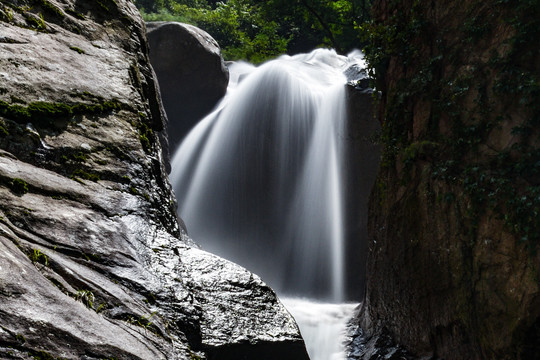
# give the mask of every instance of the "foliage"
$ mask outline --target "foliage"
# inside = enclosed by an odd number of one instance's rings
[[[309,51],[319,46],[332,47],[343,53],[359,46],[361,40],[356,26],[369,18],[370,0],[336,0],[331,2],[320,0],[270,0],[266,1],[256,0],[238,0],[216,1],[194,0],[165,0],[153,2],[145,0],[135,0],[146,21],[175,21],[189,23],[199,27],[214,37],[222,48],[224,57],[229,60],[243,59],[258,63],[281,54]]]

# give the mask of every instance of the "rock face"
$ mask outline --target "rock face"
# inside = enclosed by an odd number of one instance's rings
[[[226,92],[229,76],[228,70],[221,56],[219,45],[211,36],[202,30],[190,25],[174,22],[149,22],[147,26],[147,33],[150,49],[150,59],[158,77],[164,106],[170,122],[168,134],[171,149],[175,149],[190,129],[205,115],[209,113]]]
[[[158,135],[164,128],[164,118],[153,73],[147,55],[144,24],[132,2],[125,0],[89,2],[88,1],[3,1],[0,6],[0,358],[29,359],[276,359],[307,359],[304,345],[294,321],[271,290],[256,276],[236,265],[198,249],[181,228],[175,213],[175,202],[167,178]]]
[[[540,359],[540,254],[539,250],[540,158],[538,83],[540,76],[537,42],[540,16],[537,4],[496,1],[477,1],[417,2],[405,0],[375,2],[376,30],[367,53],[379,78],[378,89],[382,91],[380,115],[383,122],[382,139],[384,147],[381,167],[370,201],[368,279],[366,294],[359,320],[369,337],[386,332],[395,340],[420,357],[452,359]]]
[[[347,97],[349,120],[344,136],[347,149],[347,156],[345,160],[345,166],[347,174],[345,188],[348,195],[346,201],[347,227],[346,240],[346,277],[347,289],[346,300],[357,301],[363,297],[365,286],[365,267],[357,265],[366,263],[368,236],[367,230],[368,216],[368,202],[370,193],[376,177],[380,158],[380,145],[375,142],[380,130],[380,124],[375,117],[374,111],[373,90],[369,86],[369,81],[366,74],[363,70],[360,74],[355,74],[355,82],[347,86]]]

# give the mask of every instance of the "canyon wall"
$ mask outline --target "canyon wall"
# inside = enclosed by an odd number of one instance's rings
[[[370,200],[367,282],[365,299],[358,319],[369,337],[385,333],[418,357],[453,359],[540,359],[540,253],[540,147],[539,56],[540,8],[537,1],[456,1],[434,2],[380,0],[374,3],[374,23],[370,26],[371,38],[366,51],[382,95],[379,105],[383,151],[380,170]]]

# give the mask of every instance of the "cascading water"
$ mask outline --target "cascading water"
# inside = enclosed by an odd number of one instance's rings
[[[238,263],[259,275],[283,297],[302,297],[332,302],[332,308],[310,302],[285,301],[300,325],[312,360],[327,360],[340,351],[329,345],[320,350],[321,340],[310,346],[306,332],[312,333],[314,328],[309,309],[316,311],[320,330],[325,319],[329,319],[326,328],[335,333],[335,342],[352,310],[351,305],[336,305],[344,300],[344,234],[342,181],[343,167],[343,129],[346,120],[345,69],[363,62],[360,52],[345,57],[337,55],[334,51],[318,49],[309,54],[281,57],[256,68],[243,62],[230,65],[231,79],[227,95],[214,112],[202,120],[187,136],[173,158],[171,178],[179,205],[179,213],[185,222],[191,237],[208,250]]]

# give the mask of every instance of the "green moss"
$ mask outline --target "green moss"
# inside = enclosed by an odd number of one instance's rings
[[[28,184],[25,181],[19,178],[15,178],[10,182],[10,187],[13,192],[18,195],[23,195],[29,192]]]
[[[66,104],[60,103],[34,102],[29,104],[27,109],[33,119],[43,117],[51,119],[58,118],[66,117],[71,115],[72,111],[70,106]]]
[[[74,46],[70,46],[69,48],[74,51],[80,54],[85,54],[87,53],[83,50],[79,48]]]
[[[0,19],[5,21],[9,23],[13,21],[13,12],[9,7],[5,7],[2,9],[0,9]]]
[[[56,358],[47,352],[42,350],[33,350],[29,352],[33,359],[38,360],[58,360],[61,358]]]
[[[9,135],[9,132],[7,127],[4,121],[0,119],[0,137],[5,137]]]
[[[49,264],[48,257],[39,249],[33,249],[31,253],[28,255],[33,264],[34,263],[40,263],[44,265],[44,266],[48,266]]]
[[[16,339],[18,343],[23,344],[27,341],[26,340],[25,337],[21,334],[16,334]]]
[[[137,189],[133,186],[132,186],[129,188],[129,192],[134,195],[138,195],[139,193]]]
[[[32,14],[25,12],[24,11],[23,15],[25,18],[27,23],[30,27],[35,29],[39,31],[43,31],[46,30],[46,26],[45,21],[42,14],[39,14],[36,16]]]
[[[109,11],[110,13],[110,8],[105,5],[101,1],[97,0],[96,2],[102,10],[103,10],[108,13]]]
[[[96,174],[90,173],[87,172],[81,169],[77,169],[72,173],[71,177],[73,180],[77,180],[77,178],[88,180],[96,182],[100,180],[100,176]]]
[[[39,5],[46,11],[51,14],[60,18],[64,18],[66,16],[65,15],[62,11],[62,10],[55,6],[53,4],[46,0],[33,0],[33,3],[35,3]]]
[[[81,162],[83,163],[87,161],[86,153],[85,155],[83,152],[79,152],[75,154],[72,154],[71,156],[75,162]]]
[[[139,137],[140,142],[145,152],[150,153],[151,151],[151,145],[150,141],[146,135],[147,134],[141,134]]]
[[[153,133],[146,123],[142,122],[138,124],[139,139],[141,144],[145,152],[150,153],[152,150],[152,142],[151,144],[150,138],[152,138]]]
[[[106,147],[106,150],[113,154],[115,157],[121,160],[126,160],[129,158],[125,150],[124,150],[117,146],[113,145],[110,145]]]
[[[76,11],[71,9],[67,9],[66,12],[67,13],[72,16],[80,20],[84,20],[87,18],[84,15]]]
[[[30,122],[39,127],[57,128],[56,121],[61,120],[66,120],[77,114],[99,114],[121,109],[123,104],[115,100],[102,101],[101,103],[91,104],[73,104],[42,102],[32,102],[25,106],[18,104],[11,104],[0,100],[0,114],[6,117],[14,120],[20,123],[25,123]]]

